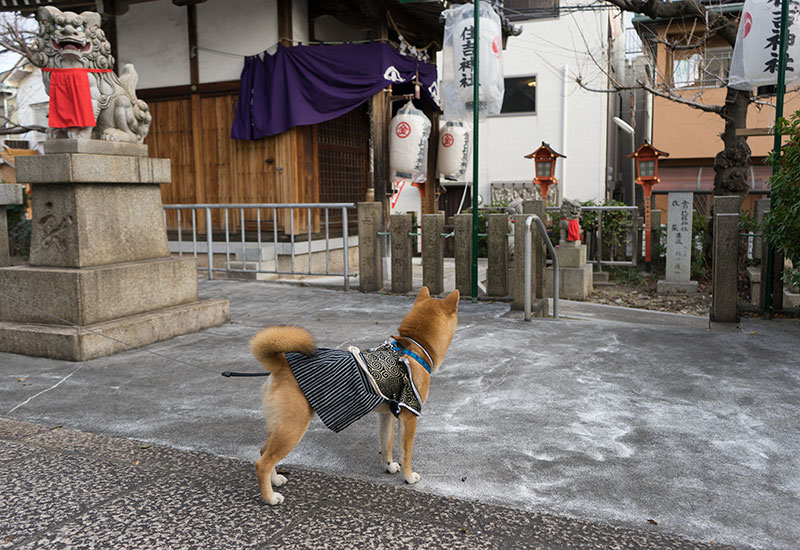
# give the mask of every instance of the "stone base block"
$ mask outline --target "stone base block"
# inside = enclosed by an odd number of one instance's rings
[[[127,185],[93,184],[66,185],[65,184],[35,184],[32,196],[33,217],[30,261],[31,265],[69,267],[76,268],[168,257],[169,253],[163,217],[160,188],[155,185],[133,184]]]
[[[75,153],[143,157],[148,157],[148,145],[136,143],[116,142],[103,140],[87,139],[52,139],[44,142],[43,147],[45,154],[62,154]]]
[[[0,206],[9,205],[17,205],[23,203],[23,191],[25,187],[24,185],[16,184],[2,184],[0,187]]]
[[[582,267],[559,267],[559,297],[564,299],[583,301],[593,292],[593,287],[592,266],[587,264]],[[549,267],[546,271],[545,278],[545,293],[549,296],[553,296],[553,268]]]
[[[82,327],[0,322],[0,351],[72,361],[83,361],[101,357],[223,324],[230,320],[230,304],[225,298],[200,301]]]
[[[30,266],[26,265],[0,268],[0,290],[18,301],[0,297],[0,321],[21,323],[68,324],[89,325],[140,313],[198,301],[196,263],[194,257],[172,258],[168,257],[158,260],[132,262],[80,269]],[[60,323],[54,316],[64,320]]]
[[[666,294],[685,294],[696,293],[698,289],[698,285],[697,281],[679,281],[657,280],[657,293]]]
[[[531,307],[531,313],[532,317],[537,318],[544,318],[548,317],[549,311],[549,300],[545,298],[541,299],[532,300]]]
[[[800,293],[791,293],[788,289],[784,288],[783,295],[783,308],[789,310],[800,307]]]
[[[600,271],[598,272],[593,272],[593,283],[597,284],[598,283],[609,283],[609,272],[604,272]]]
[[[751,304],[757,307],[761,307],[761,269],[758,267],[748,267],[746,270],[750,282],[751,294]]]
[[[558,257],[559,264],[559,268],[581,268],[586,265],[586,245],[561,244],[556,249],[556,253]]]

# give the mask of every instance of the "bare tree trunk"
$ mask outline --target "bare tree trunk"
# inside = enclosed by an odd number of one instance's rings
[[[714,163],[715,176],[714,185],[714,195],[728,195],[737,194],[743,197],[747,194],[749,189],[750,163],[751,151],[745,137],[736,137],[736,129],[746,127],[746,122],[748,107],[752,98],[750,91],[743,91],[727,88],[726,100],[721,115],[725,122],[725,129],[721,136],[725,149],[716,155]]]

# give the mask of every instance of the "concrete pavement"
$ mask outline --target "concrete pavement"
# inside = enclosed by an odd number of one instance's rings
[[[260,503],[251,462],[157,446],[125,439],[103,437],[73,430],[0,419],[0,460],[4,491],[0,508],[1,548],[34,549],[70,548],[210,548],[219,549],[354,548],[475,549],[546,548],[716,548],[720,546],[696,544],[655,530],[645,532],[469,501],[431,495],[399,487],[295,468],[279,469],[290,478],[291,498],[277,508]]]
[[[706,319],[561,301],[562,319],[525,322],[504,303],[461,303],[459,327],[443,367],[434,376],[415,444],[414,468],[423,478],[414,488],[380,471],[374,418],[366,417],[338,435],[329,431],[317,420],[283,465],[295,474],[285,489],[287,516],[259,504],[252,463],[265,436],[259,400],[260,379],[224,379],[216,373],[226,370],[259,370],[246,347],[251,335],[264,324],[287,323],[306,325],[322,346],[375,346],[395,331],[413,298],[264,283],[202,281],[201,296],[231,298],[231,324],[101,359],[76,364],[0,353],[0,414],[40,438],[63,432],[98,442],[64,464],[88,464],[71,480],[71,467],[58,467],[64,441],[48,446],[14,435],[0,435],[0,469],[11,473],[15,495],[26,495],[52,483],[47,468],[63,471],[65,488],[119,465],[95,448],[142,444],[47,428],[59,425],[103,436],[131,438],[168,453],[189,452],[185,468],[179,460],[143,486],[133,472],[121,467],[119,492],[83,495],[65,517],[45,521],[44,529],[26,534],[25,542],[46,547],[59,526],[95,522],[100,532],[130,522],[109,508],[110,520],[101,519],[104,503],[126,503],[129,516],[138,511],[153,517],[152,507],[162,499],[169,508],[169,489],[179,488],[180,514],[129,527],[136,536],[174,531],[175,541],[202,543],[190,526],[206,517],[226,537],[217,547],[288,545],[293,541],[324,541],[323,531],[339,533],[350,524],[351,547],[382,546],[385,522],[398,538],[384,543],[407,548],[427,539],[400,527],[408,524],[429,534],[436,547],[577,547],[571,526],[586,534],[585,547],[677,547],[688,543],[670,537],[743,547],[794,548],[800,537],[800,418],[799,327],[796,321],[744,320],[739,326],[709,325]],[[196,456],[200,462],[227,464],[221,480],[192,463]],[[460,522],[436,513],[453,500]],[[385,495],[399,503],[380,507],[364,495]],[[396,507],[407,501],[424,503],[421,515]],[[0,522],[13,521],[14,506],[0,505]],[[256,523],[251,529],[232,520],[242,514]],[[486,537],[459,539],[461,528]],[[624,536],[597,543],[604,536],[628,529]],[[540,518],[546,518],[556,535],[547,535]],[[361,497],[339,492],[356,486]],[[292,517],[290,528],[274,519]],[[90,526],[77,533],[94,536]]]

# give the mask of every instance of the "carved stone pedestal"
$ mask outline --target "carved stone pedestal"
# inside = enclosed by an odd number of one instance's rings
[[[77,361],[99,357],[221,324],[230,319],[228,300],[198,300],[195,258],[172,258],[169,252],[162,210],[159,184],[171,182],[169,159],[148,159],[146,146],[85,140],[61,140],[45,143],[45,156],[17,158],[17,178],[32,185],[33,218],[30,265],[0,268],[0,294],[0,351]]]
[[[559,262],[559,298],[582,301],[586,299],[593,291],[592,265],[586,263],[586,246],[578,241],[562,241],[556,250]],[[553,292],[553,267],[547,267],[545,285],[547,295],[552,296]]]

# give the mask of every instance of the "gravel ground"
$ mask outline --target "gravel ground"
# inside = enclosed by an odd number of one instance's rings
[[[655,280],[647,280],[644,284],[637,286],[613,283],[608,286],[595,286],[595,290],[586,300],[590,302],[601,304],[693,315],[700,316],[708,316],[711,299],[710,285],[700,283],[696,294],[657,294]]]

